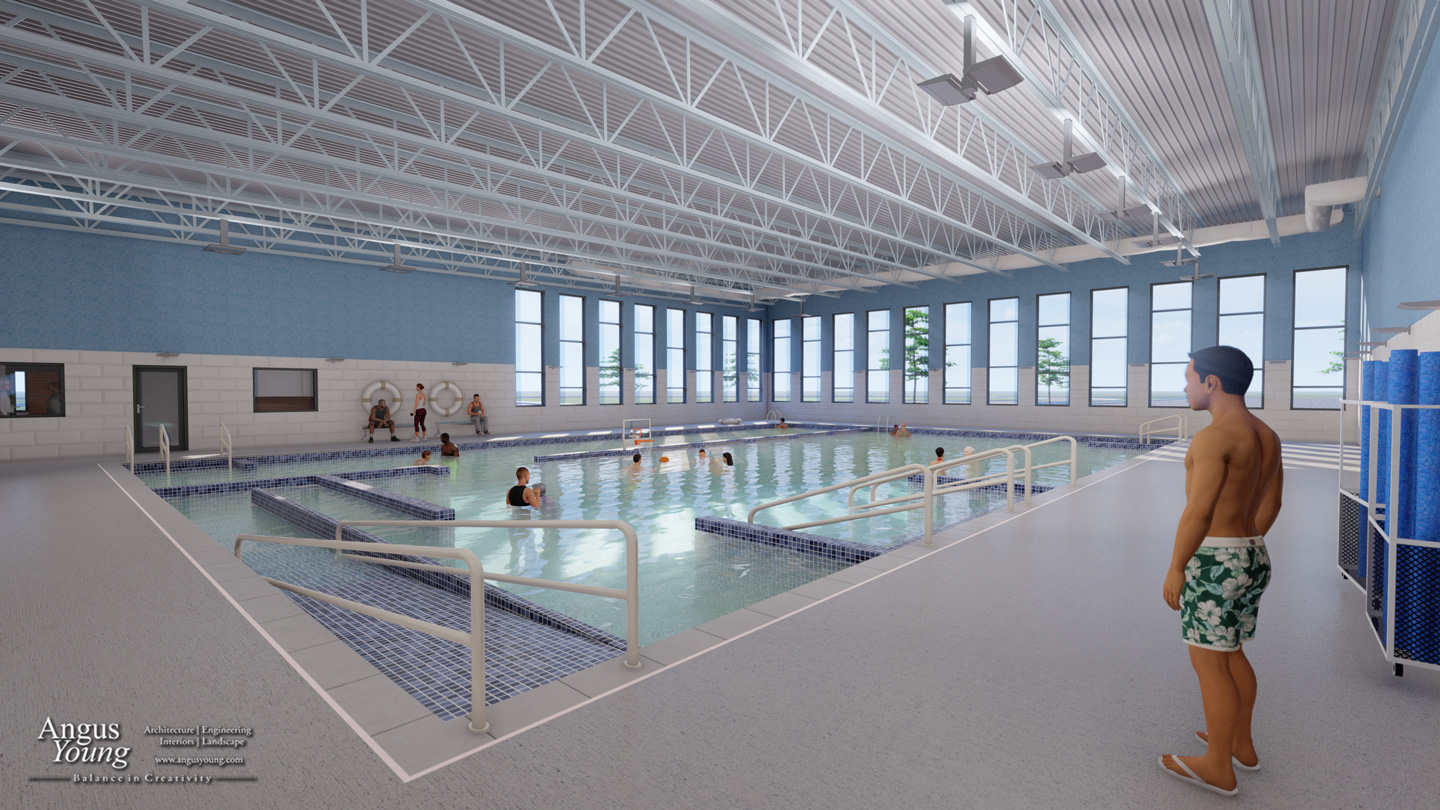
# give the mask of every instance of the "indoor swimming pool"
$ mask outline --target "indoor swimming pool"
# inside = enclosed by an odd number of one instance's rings
[[[734,454],[735,468],[717,472],[697,461],[697,448],[645,450],[641,470],[632,470],[629,456],[597,456],[533,463],[536,453],[585,451],[586,444],[534,445],[466,451],[457,459],[435,459],[449,475],[403,475],[365,480],[362,485],[453,508],[458,520],[619,519],[632,523],[639,537],[640,640],[649,643],[828,575],[848,564],[831,558],[695,530],[695,518],[707,516],[745,520],[750,508],[771,500],[907,464],[929,462],[940,444],[952,459],[968,444],[979,452],[1016,443],[1013,439],[923,435],[902,439],[867,431],[835,434],[795,434],[776,441],[745,442],[745,433],[695,434],[670,439],[723,440],[708,452]],[[589,529],[558,530],[374,527],[365,530],[394,543],[465,547],[475,552],[488,572],[624,588],[625,544],[619,532]],[[168,495],[169,502],[228,549],[237,534],[306,535],[304,531],[255,506],[247,489],[213,494]],[[412,457],[387,455],[260,465],[256,471],[188,470],[172,474],[170,486],[393,468],[409,463]],[[829,538],[885,549],[921,536],[924,516],[917,510],[805,530]],[[554,590],[499,584],[532,601],[619,636],[625,633],[624,603]],[[277,485],[266,490],[338,520],[404,519],[410,516],[348,494],[316,486]],[[934,526],[939,529],[1004,506],[1004,491],[976,490],[936,498]],[[756,522],[777,527],[846,513],[845,490],[763,511]],[[539,511],[509,507],[502,499],[520,465],[531,467],[532,481],[548,488]],[[1105,469],[1141,452],[1136,450],[1079,445],[1078,476]],[[1068,465],[1036,472],[1037,485],[1059,486],[1069,483]],[[1035,464],[1069,459],[1068,445],[1061,443],[1036,449]],[[978,462],[969,477],[1004,471],[1004,457]],[[918,486],[901,481],[882,487],[879,498],[920,491]],[[141,475],[153,487],[165,487],[164,473]],[[593,449],[614,449],[614,439],[594,443]]]

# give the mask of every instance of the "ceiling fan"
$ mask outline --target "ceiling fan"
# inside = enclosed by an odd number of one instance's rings
[[[1203,274],[1199,273],[1200,265],[1200,256],[1182,257],[1183,245],[1177,245],[1177,254],[1175,259],[1160,262],[1163,266],[1172,267],[1180,267],[1193,265],[1193,270],[1191,274],[1178,276],[1180,280],[1193,282],[1205,278],[1213,277],[1213,274]]]

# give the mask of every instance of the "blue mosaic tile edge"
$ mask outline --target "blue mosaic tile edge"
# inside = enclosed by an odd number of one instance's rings
[[[171,471],[227,468],[227,460],[222,458],[210,458],[175,461],[170,464]],[[121,464],[133,473],[164,472],[166,467],[165,462],[138,462],[132,465]],[[252,460],[244,458],[234,458],[233,463],[233,468],[243,471],[254,471],[258,469],[258,463]]]
[[[820,536],[726,518],[706,516],[695,517],[695,530],[795,550],[844,562],[854,565],[876,557],[890,550],[896,546],[875,546],[828,538]]]
[[[484,595],[486,607],[503,610],[533,621],[624,651],[625,640],[561,613],[544,607],[485,582]],[[337,526],[335,519],[295,503],[263,488],[251,488],[252,504],[322,538],[334,538]],[[467,576],[394,567],[390,571],[465,598],[470,598],[470,582]],[[384,539],[354,527],[345,527],[341,535],[344,540],[389,545]],[[396,558],[409,562],[434,564],[433,560],[403,554],[356,552],[365,556]]]
[[[319,486],[400,512],[414,518],[430,520],[455,520],[455,512],[453,508],[440,506],[417,498],[376,488],[366,484],[335,475],[322,474],[315,476],[315,481]]]
[[[1029,442],[1037,442],[1068,435],[1087,446],[1124,449],[1155,449],[1176,442],[1174,438],[1157,437],[1147,444],[1134,439],[1114,435],[981,430],[977,429],[930,427],[911,427],[907,429],[913,434],[968,437],[1013,440]],[[836,423],[805,422],[792,422],[790,426],[811,429],[834,428]],[[881,429],[872,425],[863,425],[856,429],[881,432]]]
[[[152,490],[163,498],[168,498],[242,491],[250,489],[315,484],[318,473],[277,478],[256,479],[163,487],[157,487]],[[337,477],[352,480],[368,480],[391,477],[417,475],[450,475],[450,467],[432,465],[428,466],[412,466],[380,470],[341,473],[333,474]]]

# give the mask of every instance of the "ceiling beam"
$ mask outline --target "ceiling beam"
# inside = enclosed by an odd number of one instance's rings
[[[1267,225],[1272,243],[1279,246],[1280,238],[1277,223],[1280,193],[1276,159],[1254,24],[1253,10],[1250,0],[1204,0],[1204,7],[1255,188],[1262,216]]]

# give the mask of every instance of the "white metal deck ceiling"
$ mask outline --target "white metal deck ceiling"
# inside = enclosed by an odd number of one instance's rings
[[[997,257],[1018,254],[1053,267],[1050,250],[1083,243],[1116,258],[1115,239],[1151,229],[1151,221],[1106,221],[1120,197],[1148,204],[1172,234],[1264,216],[1206,15],[1241,0],[977,0],[957,6],[980,20],[980,58],[1005,52],[1029,71],[1023,85],[960,107],[942,109],[913,87],[918,81],[962,68],[960,16],[941,0],[24,0],[0,5],[0,218],[187,242],[214,242],[220,219],[231,220],[231,239],[251,249],[385,265],[392,242],[402,244],[402,260],[425,270],[513,277],[522,262],[541,281],[594,287],[614,285],[728,300],[873,289],[876,285],[994,270]],[[1253,29],[1271,131],[1280,215],[1298,213],[1305,184],[1351,176],[1360,162],[1396,0],[1254,0]],[[1041,181],[1027,165],[1060,157],[1063,116],[1078,119],[1077,130],[1119,170]]]

